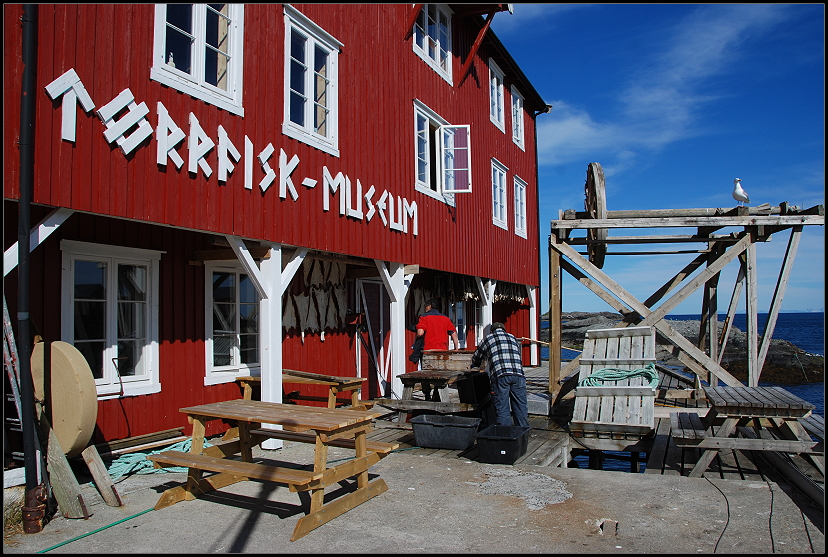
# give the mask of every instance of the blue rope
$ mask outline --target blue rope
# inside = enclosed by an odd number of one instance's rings
[[[630,378],[639,377],[643,377],[649,380],[649,386],[653,388],[657,387],[659,383],[659,378],[653,363],[648,363],[645,367],[631,370],[616,368],[603,368],[596,371],[587,377],[578,382],[578,386],[602,386],[604,381],[617,381]]]

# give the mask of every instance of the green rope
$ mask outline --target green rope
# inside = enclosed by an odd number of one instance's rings
[[[155,468],[153,462],[147,459],[148,455],[158,454],[162,452],[171,450],[185,452],[189,452],[192,444],[191,438],[151,452],[137,452],[125,454],[110,463],[107,469],[109,474],[113,481],[117,481],[124,476],[134,474],[143,474],[177,472],[187,472],[189,468],[181,467],[175,467]],[[204,447],[208,447],[212,445],[205,438],[204,443]]]
[[[657,387],[659,383],[659,378],[653,363],[648,363],[645,367],[631,370],[616,368],[603,368],[596,371],[587,377],[578,382],[578,386],[602,386],[604,381],[617,381],[630,378],[639,377],[643,377],[649,380],[649,386],[653,388]]]

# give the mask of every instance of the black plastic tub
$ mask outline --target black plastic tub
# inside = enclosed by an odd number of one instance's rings
[[[481,421],[481,418],[472,418],[448,415],[419,415],[409,420],[413,428],[415,439],[415,444],[420,447],[463,450],[474,444],[474,436]]]
[[[519,458],[524,455],[527,449],[528,438],[531,427],[491,425],[476,434],[480,462],[496,464],[513,464]]]
[[[475,372],[457,379],[454,384],[458,391],[460,403],[480,404],[486,401],[490,397],[491,388],[488,373],[484,372]]]

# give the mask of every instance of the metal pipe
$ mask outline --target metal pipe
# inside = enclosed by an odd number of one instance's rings
[[[26,487],[26,506],[31,507],[36,505],[42,490],[37,490],[38,485],[34,398],[34,391],[30,365],[31,343],[29,324],[30,226],[30,210],[33,193],[34,173],[34,142],[35,138],[37,37],[38,5],[26,3],[23,7],[22,26],[22,56],[23,68],[21,94],[19,147],[20,151],[20,172],[19,185],[20,191],[18,223],[18,346],[21,388],[21,424],[23,432]]]

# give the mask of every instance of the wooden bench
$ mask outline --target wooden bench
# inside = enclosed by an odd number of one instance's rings
[[[810,435],[817,438],[820,442],[824,442],[824,417],[820,415],[811,413],[808,417],[798,419],[799,422]]]
[[[260,436],[304,443],[315,443],[315,435],[311,433],[295,432],[280,430],[258,428],[250,431],[254,442],[258,441],[255,436]],[[366,450],[370,452],[375,452],[382,455],[386,455],[399,447],[399,443],[388,443],[366,440]],[[330,441],[328,445],[342,448],[355,449],[355,439],[335,439]]]
[[[671,436],[677,446],[694,445],[707,437],[706,427],[697,413],[687,412],[670,412]]]
[[[156,468],[173,467],[182,467],[191,468],[286,484],[292,486],[302,486],[322,478],[324,474],[288,468],[271,466],[204,455],[175,451],[166,451],[155,455],[148,455],[147,459],[153,461]]]

